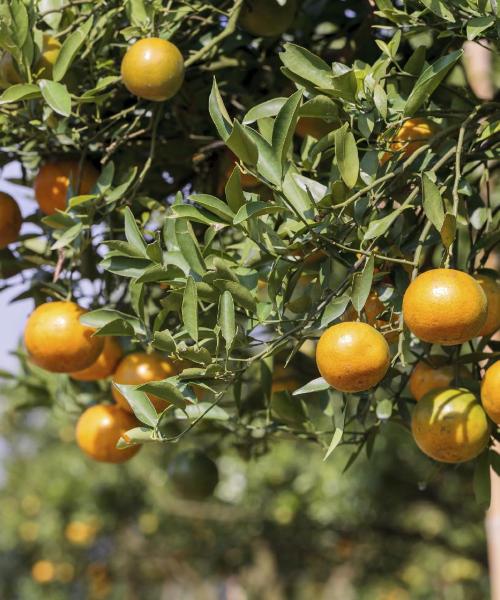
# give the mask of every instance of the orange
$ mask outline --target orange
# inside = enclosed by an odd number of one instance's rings
[[[490,418],[498,425],[500,425],[500,361],[497,361],[486,370],[481,387],[481,398],[483,407]]]
[[[391,141],[389,145],[390,151],[384,153],[381,159],[381,163],[383,164],[396,154],[398,158],[402,157],[407,158],[424,145],[429,143],[432,138],[440,129],[439,125],[429,119],[423,118],[412,118],[405,121]]]
[[[58,210],[63,211],[67,209],[67,197],[70,184],[72,189],[73,196],[89,194],[97,181],[98,173],[94,167],[88,162],[84,162],[81,171],[78,160],[67,159],[44,164],[40,169],[35,179],[34,186],[35,197],[40,207],[41,211],[48,215],[53,214]],[[79,182],[78,190],[75,188]]]
[[[500,327],[500,284],[497,273],[493,270],[489,269],[483,269],[474,276],[481,286],[486,296],[488,305],[486,321],[479,333],[480,336],[488,336],[497,331]]]
[[[84,521],[71,521],[65,529],[65,536],[67,540],[73,544],[84,546],[90,544],[94,540],[96,532],[96,528],[95,524]]]
[[[76,428],[76,440],[81,450],[96,461],[114,463],[121,463],[130,459],[140,450],[141,446],[137,445],[122,449],[116,447],[119,440],[127,431],[137,426],[138,422],[133,416],[116,405],[99,404],[87,408],[79,417]]]
[[[390,364],[390,354],[387,342],[381,334],[370,325],[360,322],[343,322],[330,327],[321,336],[316,349],[316,362],[319,370],[324,379],[335,389],[345,392],[358,392],[367,390],[379,383],[386,373]]]
[[[220,163],[220,173],[221,173],[218,184],[217,191],[218,195],[223,195],[227,181],[231,175],[235,166],[238,161],[237,157],[232,152],[227,150],[222,157]],[[241,187],[245,190],[249,190],[257,187],[262,183],[255,177],[248,173],[240,172],[240,177]]]
[[[453,365],[447,364],[447,357],[440,355],[431,355],[424,360],[420,360],[415,366],[409,378],[409,388],[412,395],[417,402],[427,393],[435,389],[444,388],[448,388],[453,382],[455,375],[455,369]],[[458,374],[460,378],[466,378],[470,377],[470,371],[462,365],[459,367]]]
[[[188,499],[195,500],[201,500],[211,495],[217,485],[219,478],[217,466],[212,459],[203,452],[197,449],[193,449],[179,453],[173,458],[168,467],[168,471],[169,477],[177,492],[182,496]]]
[[[32,567],[31,574],[33,579],[38,583],[43,584],[50,583],[54,579],[55,573],[55,567],[53,562],[45,560],[40,560],[35,563]]]
[[[130,385],[138,385],[161,380],[176,375],[178,371],[174,363],[156,351],[150,354],[142,352],[135,352],[124,357],[118,365],[111,380],[115,383]],[[112,389],[113,396],[117,403],[125,410],[132,412],[132,409],[124,396],[123,396],[114,385]],[[152,394],[148,394],[149,399],[158,411],[162,411],[168,406],[168,402]]]
[[[179,91],[184,79],[184,61],[182,55],[176,46],[170,42],[159,38],[145,38],[134,43],[127,51],[122,61],[121,68],[122,79],[125,86],[131,93],[139,97],[154,101],[163,101],[172,97]]]
[[[103,349],[104,343],[103,338],[93,337],[94,329],[80,323],[80,317],[88,311],[79,306],[75,303],[66,301],[55,301],[42,304],[36,308],[27,321],[24,334],[25,345],[31,360],[40,367],[52,372],[69,373],[87,368],[95,361]]]
[[[298,120],[295,131],[296,135],[302,138],[309,136],[317,140],[323,137],[336,127],[332,124],[328,123],[319,117],[300,117]]]
[[[275,0],[246,0],[240,13],[239,22],[244,29],[254,36],[271,37],[277,36],[283,33],[290,27],[293,22],[297,8],[297,0],[287,0],[285,5],[281,5]]]
[[[104,346],[96,361],[87,368],[70,374],[73,379],[81,381],[94,381],[107,378],[113,373],[117,365],[123,354],[121,347],[115,337],[108,336],[104,338]]]
[[[3,192],[0,192],[0,250],[6,247],[11,243],[15,242],[18,238],[18,237],[22,223],[22,216],[17,203],[11,196]]]
[[[52,76],[52,70],[61,49],[61,43],[55,38],[45,33],[43,37],[41,53],[33,68],[34,74],[41,78],[50,79]],[[23,83],[23,79],[20,74],[16,63],[10,53],[4,52],[0,59],[0,86],[5,87],[15,84]]]
[[[488,421],[485,413],[474,394],[464,388],[436,389],[425,395],[416,405],[412,418],[412,431],[414,439],[421,450],[430,457],[438,461],[450,463],[456,463],[469,460],[480,454],[488,444],[490,434]]]
[[[397,329],[399,325],[399,319],[397,315],[393,314],[389,320],[376,318],[385,311],[385,307],[383,303],[380,299],[376,291],[372,291],[368,297],[362,312],[368,324],[380,330],[388,342],[392,343],[397,340],[399,335],[398,331],[388,331],[388,329]],[[341,317],[345,321],[353,321],[359,318],[359,315],[351,304]]]
[[[472,277],[466,273],[452,269],[433,269],[419,275],[408,287],[403,297],[403,314],[405,323],[415,336],[426,342],[447,345],[461,344],[477,336],[484,325],[487,315],[487,299],[479,283]]]

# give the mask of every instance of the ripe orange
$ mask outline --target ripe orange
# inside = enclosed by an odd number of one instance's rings
[[[390,354],[387,342],[381,334],[370,325],[360,322],[344,322],[332,326],[323,333],[318,343],[316,353],[316,362],[319,370],[324,379],[335,389],[345,392],[357,392],[366,390],[379,383],[386,373],[390,364]]]
[[[217,466],[212,459],[203,452],[197,449],[193,449],[177,454],[170,463],[168,467],[168,474],[177,492],[182,496],[188,499],[197,500],[201,500],[211,495],[217,485],[219,478]]]
[[[497,361],[486,370],[481,387],[481,398],[483,407],[490,418],[498,425],[500,425],[500,361]]]
[[[139,97],[154,101],[163,101],[172,97],[179,91],[184,79],[184,61],[182,55],[176,46],[170,42],[159,38],[145,38],[134,43],[127,51],[122,61],[121,72],[123,83],[130,92]]]
[[[398,331],[389,331],[389,329],[396,329],[399,325],[399,319],[397,315],[393,314],[389,320],[376,318],[386,310],[376,291],[372,291],[368,297],[362,312],[368,324],[379,330],[389,343],[393,343],[397,340],[399,335]],[[352,305],[349,305],[341,318],[345,321],[354,321],[360,317]]]
[[[35,197],[40,207],[41,211],[48,215],[53,214],[58,210],[63,211],[67,209],[67,197],[70,184],[74,195],[89,194],[97,181],[98,173],[94,167],[89,163],[85,162],[80,170],[78,161],[69,159],[44,164],[40,169],[35,179],[34,184]],[[78,190],[76,187],[79,181]]]
[[[231,151],[227,150],[223,155],[220,161],[219,179],[217,187],[217,191],[218,195],[223,195],[226,184],[233,171],[238,159]],[[261,183],[257,178],[250,174],[240,172],[240,177],[241,187],[245,190],[250,190],[259,186]]]
[[[487,299],[479,283],[472,277],[466,273],[452,269],[433,269],[419,275],[408,287],[403,297],[403,314],[405,322],[412,333],[423,341],[445,345],[452,345],[461,344],[477,336],[485,323],[487,315]]]
[[[415,366],[409,378],[409,388],[412,395],[416,401],[419,401],[424,395],[433,390],[443,388],[447,388],[452,384],[455,374],[455,369],[453,365],[447,364],[447,357],[440,355],[431,355],[424,360],[420,360]],[[462,365],[459,368],[458,375],[462,378],[470,377],[470,371]]]
[[[3,192],[0,192],[0,250],[6,247],[11,243],[15,242],[18,238],[18,237],[22,223],[22,216],[17,203],[11,196]]]
[[[307,136],[309,136],[317,140],[323,137],[335,128],[334,124],[328,123],[323,119],[316,117],[300,117],[298,120],[295,131],[296,135],[303,139]]]
[[[142,352],[136,352],[127,355],[121,360],[113,375],[112,380],[115,383],[130,385],[137,385],[162,380],[177,374],[178,370],[172,362],[156,351],[150,354]],[[132,409],[124,396],[123,396],[114,385],[112,389],[113,396],[120,407],[132,413]],[[168,402],[152,394],[148,394],[149,399],[158,411],[162,411],[168,406]]]
[[[104,341],[102,337],[92,337],[95,330],[80,323],[80,316],[88,312],[73,302],[55,301],[42,304],[35,309],[28,319],[24,333],[24,337],[26,348],[31,359],[37,366],[52,372],[69,373],[87,368],[95,361],[103,349]]]
[[[35,563],[32,567],[31,573],[32,577],[37,583],[44,584],[50,583],[54,579],[55,573],[55,567],[53,562],[46,560],[40,560]]]
[[[283,6],[275,0],[247,0],[244,4],[240,16],[239,21],[242,27],[251,34],[255,36],[270,37],[281,35],[290,27],[294,20],[297,7],[297,0],[287,0],[286,4]]]
[[[440,462],[456,463],[470,460],[482,452],[488,444],[490,434],[488,421],[485,413],[474,394],[464,388],[450,388],[434,390],[425,395],[416,405],[412,419],[412,431],[414,439],[421,450],[430,457]]]
[[[82,546],[89,545],[94,540],[97,528],[95,523],[84,521],[72,521],[65,527],[65,536],[67,540],[73,544]]]
[[[80,381],[94,381],[107,378],[113,373],[117,365],[123,354],[121,347],[115,337],[109,336],[104,338],[104,346],[96,361],[87,368],[69,374],[74,379]]]
[[[34,74],[41,78],[50,79],[52,76],[52,70],[60,51],[61,45],[57,39],[48,34],[44,34],[43,39],[41,53],[32,70]],[[5,51],[0,58],[0,86],[5,87],[15,84],[23,83],[23,79],[20,74],[16,64],[11,54]]]
[[[439,125],[429,119],[423,118],[412,118],[405,121],[403,125],[392,139],[389,145],[390,151],[384,153],[381,159],[381,164],[387,162],[390,158],[398,153],[404,158],[408,158],[418,149],[429,142],[432,138],[440,129]]]
[[[116,445],[125,432],[135,427],[138,423],[134,416],[115,405],[99,404],[88,408],[80,415],[76,428],[76,440],[81,450],[96,461],[114,463],[124,462],[132,458],[140,449],[140,445],[131,446],[123,449],[117,449]]]
[[[480,336],[488,336],[497,331],[500,327],[500,283],[496,271],[489,269],[483,269],[474,276],[481,286],[487,298],[488,305],[486,321],[479,333]]]

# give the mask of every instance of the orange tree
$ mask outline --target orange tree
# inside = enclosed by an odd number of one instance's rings
[[[431,388],[418,412],[419,446],[434,456],[452,456],[454,462],[478,456],[477,487],[482,493],[493,454],[487,449],[497,432],[479,404],[481,370],[498,358],[498,343],[491,339],[500,324],[498,273],[482,271],[498,242],[498,199],[494,192],[500,104],[476,98],[465,80],[462,59],[464,40],[476,40],[493,51],[497,40],[496,3],[484,1],[332,2],[277,0],[142,2],[24,3],[18,0],[0,8],[1,73],[0,122],[4,162],[20,161],[26,185],[33,181],[38,208],[28,219],[37,228],[2,250],[1,273],[23,278],[22,298],[33,297],[38,307],[27,326],[28,371],[38,378],[36,363],[60,374],[48,395],[32,393],[29,404],[52,403],[80,413],[87,405],[113,401],[108,379],[86,382],[67,374],[93,366],[82,358],[79,345],[97,347],[96,337],[117,337],[124,352],[155,353],[154,363],[169,365],[153,375],[144,364],[135,365],[137,380],[114,381],[114,395],[138,418],[134,428],[114,430],[113,444],[171,443],[188,438],[203,447],[234,445],[247,457],[266,451],[270,438],[284,435],[316,441],[329,455],[340,444],[352,446],[351,463],[365,448],[369,454],[388,419],[409,429],[414,400],[406,387],[414,365],[423,362],[433,371],[432,355],[441,355],[438,368],[451,367],[445,396]],[[46,302],[75,302],[90,310],[78,318],[44,321]],[[64,368],[64,346],[79,358],[77,366]],[[473,452],[464,431],[475,433]],[[448,425],[446,436],[440,437],[440,420]],[[60,310],[77,315],[71,303]],[[315,361],[313,342],[321,338]],[[23,376],[16,385],[30,385]]]

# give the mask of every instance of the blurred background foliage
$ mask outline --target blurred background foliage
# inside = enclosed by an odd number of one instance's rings
[[[247,599],[282,600],[286,599],[401,600],[437,598],[445,600],[482,600],[489,594],[482,511],[473,500],[471,468],[439,470],[418,452],[403,429],[389,423],[377,440],[377,450],[368,462],[365,453],[347,473],[342,473],[349,455],[342,447],[326,462],[321,462],[317,448],[306,441],[274,440],[267,454],[250,461],[226,447],[210,449],[220,471],[220,482],[212,499],[201,503],[180,499],[172,490],[166,475],[167,462],[178,449],[149,446],[125,466],[95,465],[75,447],[73,425],[64,414],[55,415],[36,409],[28,413],[4,415],[0,431],[2,460],[0,562],[0,598],[31,600],[96,599]]]

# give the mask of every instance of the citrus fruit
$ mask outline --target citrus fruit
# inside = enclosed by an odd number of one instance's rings
[[[218,469],[215,463],[203,452],[196,449],[192,449],[177,454],[170,462],[168,468],[169,477],[176,491],[185,498],[195,500],[202,500],[212,494],[219,480]]]
[[[490,431],[487,418],[483,409],[472,392],[464,388],[449,388],[434,390],[428,393],[417,403],[412,416],[412,431],[414,439],[421,450],[430,457],[440,462],[456,463],[470,460],[482,452],[488,444]]]
[[[0,250],[6,247],[11,243],[17,241],[22,223],[22,216],[18,205],[14,199],[9,195],[3,192],[0,192]]]
[[[66,301],[56,301],[43,304],[37,307],[27,320],[24,333],[24,338],[27,351],[31,359],[37,366],[52,372],[69,373],[87,368],[96,360],[103,348],[104,342],[103,337],[93,337],[94,329],[82,324],[79,318],[88,311],[74,303]]]
[[[276,365],[273,372],[271,392],[294,391],[301,387],[302,383],[294,369],[290,367],[286,367],[283,365]]]
[[[486,370],[481,386],[481,398],[483,407],[490,418],[498,425],[500,425],[500,361],[497,361]]]
[[[85,546],[91,543],[94,539],[96,531],[96,527],[95,524],[84,521],[72,521],[65,527],[65,536],[67,540],[73,544]]]
[[[219,195],[223,195],[226,184],[231,175],[238,160],[236,156],[231,151],[227,150],[220,160],[220,164],[219,171],[220,175],[217,187],[217,192]],[[258,179],[249,173],[244,173],[240,171],[240,177],[241,187],[246,190],[249,190],[258,187],[261,183]]]
[[[440,355],[431,355],[424,360],[420,360],[415,366],[411,374],[408,382],[410,391],[414,399],[418,401],[427,393],[435,389],[450,387],[455,376],[455,367],[447,363],[447,357]],[[460,378],[465,378],[470,377],[470,372],[463,365],[459,365],[458,374]]]
[[[343,322],[330,327],[321,336],[316,349],[316,362],[319,370],[324,379],[335,389],[345,392],[357,392],[366,390],[377,384],[385,376],[390,364],[390,354],[387,342],[381,334],[370,325],[360,322]]]
[[[132,385],[138,385],[161,380],[176,375],[178,371],[174,363],[156,351],[150,354],[142,352],[136,352],[127,355],[120,361],[113,375],[112,379],[113,383]],[[112,389],[113,396],[118,404],[125,410],[132,412],[132,409],[126,399],[114,385]],[[168,402],[152,394],[148,394],[149,399],[158,411],[162,411],[168,406]]]
[[[393,156],[398,154],[405,158],[409,157],[417,150],[424,145],[429,143],[432,138],[440,129],[439,125],[429,119],[423,118],[412,118],[405,121],[404,123],[389,143],[390,152],[385,152],[381,159],[382,165],[386,162]]]
[[[144,38],[134,43],[127,51],[122,61],[121,68],[121,74],[124,85],[132,94],[145,99],[155,101],[163,101],[169,99],[177,93],[182,85],[184,78],[184,63],[182,55],[176,46],[170,42],[159,38]]]
[[[297,7],[297,0],[287,0],[286,5],[281,5],[275,0],[246,0],[241,11],[239,19],[240,25],[253,36],[272,37],[283,34],[290,27],[294,20]]]
[[[53,562],[46,560],[40,560],[35,563],[32,567],[31,574],[33,579],[38,583],[43,584],[50,583],[54,579],[55,573],[55,567]]]
[[[479,333],[480,336],[488,336],[497,331],[500,327],[500,284],[497,273],[493,270],[489,269],[485,269],[480,271],[474,276],[481,286],[486,296],[488,305],[487,310],[487,316],[486,321]]]
[[[404,321],[412,333],[423,341],[445,345],[461,344],[477,336],[485,323],[487,315],[487,299],[479,283],[472,277],[466,273],[452,269],[432,269],[421,274],[411,283],[404,294],[403,303],[403,311]]]
[[[43,34],[42,47],[40,54],[32,70],[34,75],[36,75],[40,78],[50,79],[52,76],[52,69],[58,57],[61,47],[60,41],[48,34]],[[8,52],[4,52],[0,59],[0,80],[3,87],[7,87],[14,84],[23,83],[23,79],[20,74],[16,63],[12,55]]]
[[[317,140],[323,137],[335,128],[333,125],[318,117],[305,117],[305,116],[298,119],[295,131],[296,135],[302,139],[309,136]]]
[[[137,421],[134,416],[115,405],[99,404],[87,408],[79,417],[76,428],[76,440],[81,450],[96,461],[114,463],[125,462],[134,456],[140,449],[140,445],[131,446],[123,449],[118,449],[116,445],[125,432],[137,426]]]
[[[123,354],[121,347],[116,338],[109,336],[104,338],[104,346],[102,351],[95,362],[85,369],[71,373],[69,374],[73,379],[81,381],[94,381],[107,378],[113,373],[117,365]]]
[[[389,343],[393,343],[398,339],[399,333],[397,329],[399,325],[399,317],[395,314],[391,315],[390,320],[376,318],[386,310],[376,291],[372,291],[369,295],[363,308],[362,313],[365,318],[367,323],[372,326],[381,331],[381,332]],[[344,313],[342,319],[345,321],[353,321],[359,318],[359,315],[351,304]]]
[[[42,212],[49,215],[54,213],[58,210],[63,211],[67,209],[67,197],[70,184],[71,185],[73,196],[89,194],[97,181],[98,173],[94,167],[88,162],[84,162],[81,169],[78,161],[69,159],[55,162],[44,163],[40,169],[35,179],[34,186],[35,196]]]
[[[271,400],[270,404],[273,415],[280,420],[290,423],[301,423],[307,418],[300,398],[291,396],[291,393],[301,387],[302,383],[294,369],[289,366],[277,365],[274,369],[271,388]]]

